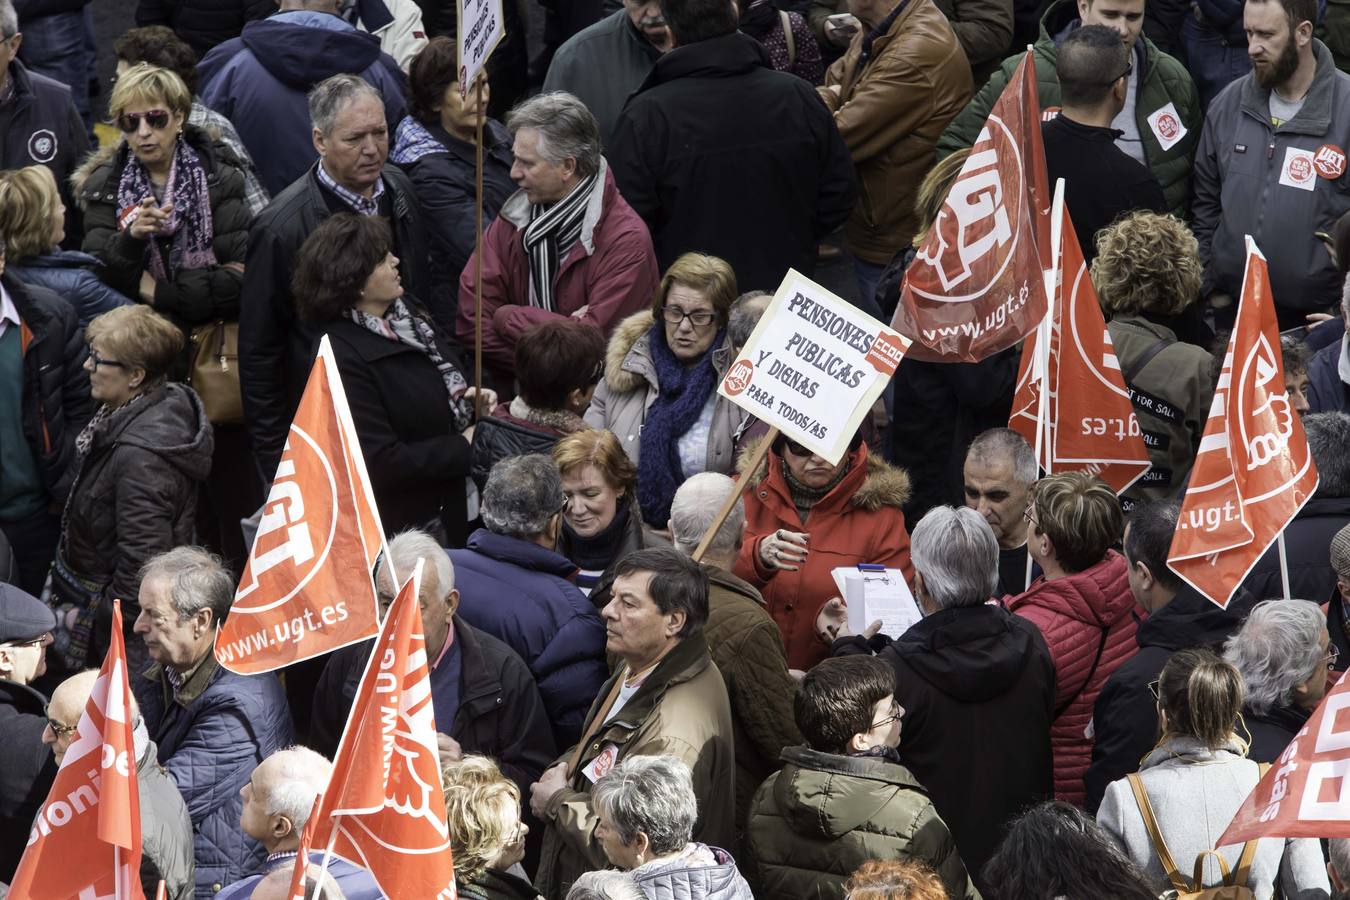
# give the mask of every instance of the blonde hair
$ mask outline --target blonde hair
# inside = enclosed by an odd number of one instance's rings
[[[653,303],[653,313],[659,318],[670,291],[676,284],[705,294],[714,307],[718,328],[724,327],[728,320],[730,308],[739,295],[735,273],[729,263],[717,257],[692,251],[682,255],[673,262],[663,275]]]
[[[1110,547],[1120,541],[1124,526],[1124,517],[1117,496],[1111,488],[1098,478],[1081,471],[1071,471],[1045,476],[1033,486],[1032,497],[1036,530],[1048,536],[1053,543],[1058,562],[1069,572],[1080,572],[1100,562]]]
[[[55,179],[50,169],[40,164],[14,170],[0,171],[0,237],[5,241],[7,256],[16,261],[40,255],[52,250],[52,237],[59,204],[59,195]]]
[[[180,76],[170,70],[140,62],[118,77],[109,99],[109,113],[115,119],[131,106],[141,104],[165,104],[170,112],[187,116],[191,111],[192,95]]]
[[[1188,227],[1174,215],[1149,212],[1136,212],[1117,221],[1096,234],[1097,255],[1092,264],[1091,275],[1103,310],[1110,315],[1133,315],[1145,312],[1167,315],[1179,314],[1198,297],[1202,276],[1202,266],[1198,253],[1198,242]]]
[[[1161,671],[1158,682],[1159,703],[1167,719],[1164,738],[1182,736],[1196,739],[1209,749],[1217,749],[1235,737],[1234,724],[1239,720],[1245,697],[1243,681],[1237,669],[1209,649],[1184,649],[1173,654]]]
[[[554,446],[551,457],[562,475],[592,464],[610,486],[626,494],[633,495],[637,479],[637,468],[624,452],[618,438],[610,431],[587,428],[564,436]]]
[[[164,378],[171,366],[183,349],[185,341],[182,331],[174,324],[145,305],[136,304],[115,308],[94,318],[86,328],[86,340],[91,343],[98,339],[102,344],[102,350],[111,359],[133,368],[145,370],[147,387]]]
[[[457,877],[471,880],[481,875],[506,846],[510,836],[503,831],[499,809],[504,800],[519,807],[520,797],[518,786],[503,775],[495,762],[487,756],[465,755],[462,760],[443,769],[444,792],[448,827],[454,850],[454,868]]]
[[[929,170],[921,182],[915,199],[914,208],[918,221],[912,244],[915,248],[921,246],[946,201],[947,197],[969,154],[969,148],[963,148],[945,157]]]

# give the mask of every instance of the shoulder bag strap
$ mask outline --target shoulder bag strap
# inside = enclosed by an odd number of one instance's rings
[[[1231,885],[1245,886],[1249,880],[1251,867],[1253,863],[1258,841],[1254,839],[1244,843],[1233,877]],[[1266,775],[1272,766],[1268,763],[1261,763],[1259,767],[1260,772],[1258,781]]]
[[[1128,778],[1147,831],[1157,854],[1160,862],[1173,886],[1181,893],[1191,892],[1191,887],[1179,872],[1160,830],[1141,778],[1137,773],[1131,773]]]
[[[789,68],[795,66],[796,56],[795,38],[792,30],[790,17],[788,12],[780,10],[779,14],[781,27],[785,37],[788,58]]]
[[[1173,338],[1160,338],[1143,353],[1128,369],[1123,372],[1123,379],[1127,386],[1131,386],[1136,378],[1142,371],[1155,357],[1169,346],[1177,342]]]
[[[1057,720],[1081,695],[1093,678],[1101,660],[1107,641],[1109,629],[1103,628],[1094,660],[1085,678],[1076,691],[1055,710],[1051,721]]]

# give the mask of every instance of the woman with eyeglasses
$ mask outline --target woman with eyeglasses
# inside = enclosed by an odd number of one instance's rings
[[[134,672],[145,658],[145,644],[131,631],[137,617],[140,567],[154,555],[193,542],[199,488],[210,472],[214,435],[200,399],[190,387],[168,380],[169,371],[184,346],[182,332],[167,319],[142,304],[114,309],[95,318],[85,332],[89,347],[85,365],[97,411],[76,439],[77,471],[62,520],[62,534],[52,572],[53,602],[57,607],[59,628],[53,654],[72,670],[100,662],[108,645],[113,598],[122,600],[129,665]]]
[[[746,531],[734,573],[757,587],[782,634],[790,668],[806,671],[829,655],[830,626],[818,633],[817,619],[839,592],[831,572],[838,567],[869,563],[902,570],[907,582],[913,579],[903,505],[911,494],[908,473],[873,455],[859,433],[854,435],[847,451],[836,465],[780,435],[755,471],[741,473],[751,481],[744,495]],[[755,451],[752,443],[742,454],[746,459]]]
[[[1251,743],[1248,757],[1259,762],[1272,764],[1296,736],[1326,694],[1339,651],[1330,641],[1326,616],[1315,602],[1298,599],[1265,600],[1253,607],[1241,629],[1225,642],[1224,657],[1242,675],[1245,691],[1243,718]]]
[[[631,552],[643,549],[646,543],[636,499],[637,469],[624,453],[618,439],[612,432],[590,428],[566,436],[554,446],[552,456],[560,472],[566,504],[564,508],[557,550],[579,568],[574,582],[600,610],[609,602],[614,568]]]
[[[1235,732],[1244,698],[1243,680],[1237,669],[1207,649],[1186,649],[1173,653],[1153,685],[1162,736],[1154,750],[1141,761],[1138,774],[1110,783],[1097,816],[1098,823],[1119,843],[1128,858],[1142,870],[1156,894],[1179,887],[1162,868],[1157,844],[1146,825],[1142,807],[1145,802],[1156,819],[1159,835],[1184,879],[1189,883],[1198,855],[1212,849],[1258,781],[1262,771],[1256,762],[1246,758],[1248,744]],[[1278,895],[1293,900],[1325,900],[1331,892],[1319,842],[1315,839],[1258,839],[1247,855],[1247,877],[1241,881],[1260,900]],[[1229,870],[1237,872],[1245,847],[1239,843],[1219,848]],[[1222,882],[1218,862],[1211,856],[1203,864],[1203,887],[1214,887]],[[1131,779],[1137,779],[1143,799],[1137,798]]]
[[[494,761],[484,756],[468,755],[444,768],[443,780],[449,838],[454,848],[454,867],[459,895],[470,900],[536,900],[537,893],[528,881],[508,871],[523,859],[529,827],[522,821],[520,792],[516,784],[504,776]]]
[[[674,492],[687,477],[707,470],[729,475],[734,471],[735,439],[748,414],[717,393],[717,386],[734,356],[726,328],[730,307],[738,295],[735,274],[726,261],[700,253],[687,253],[677,259],[663,275],[651,311],[638,313],[621,322],[609,342],[604,375],[584,419],[593,426],[615,432],[627,456],[638,466],[638,497],[644,521],[654,530],[666,530]]]

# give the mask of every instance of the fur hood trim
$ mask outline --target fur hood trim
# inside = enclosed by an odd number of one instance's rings
[[[887,462],[869,449],[867,460],[867,471],[864,481],[850,500],[850,505],[872,513],[886,506],[900,508],[909,499],[911,492],[910,480],[906,471]],[[764,438],[762,437],[746,442],[738,456],[737,471],[750,479],[749,488],[754,489],[768,476],[768,453],[754,472],[745,475],[743,468]]]
[[[648,384],[647,370],[651,368],[644,344],[641,362],[634,360],[633,366],[625,367],[625,362],[636,345],[650,330],[655,320],[652,310],[645,310],[634,314],[621,321],[615,329],[607,345],[605,368],[605,381],[611,393],[622,394],[628,393]]]

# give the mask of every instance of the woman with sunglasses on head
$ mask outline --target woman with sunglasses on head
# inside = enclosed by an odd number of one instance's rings
[[[1207,649],[1187,649],[1174,652],[1150,688],[1155,696],[1162,736],[1154,750],[1141,761],[1138,774],[1110,783],[1097,816],[1098,823],[1119,843],[1128,858],[1143,871],[1155,894],[1179,887],[1164,870],[1159,858],[1158,840],[1151,836],[1142,810],[1146,805],[1156,820],[1159,835],[1184,880],[1190,882],[1197,855],[1212,849],[1263,773],[1256,762],[1246,758],[1248,744],[1235,733],[1244,699],[1243,679],[1234,667]],[[1267,900],[1276,895],[1295,900],[1326,900],[1331,889],[1318,840],[1272,838],[1255,841],[1250,848],[1237,843],[1220,848],[1229,871],[1247,874],[1236,882],[1249,888],[1258,900]],[[1220,864],[1211,856],[1204,862],[1203,887],[1221,884]],[[1139,795],[1131,779],[1137,779]]]
[[[741,473],[752,481],[744,495],[746,531],[734,573],[759,589],[783,636],[790,668],[805,671],[829,655],[828,634],[818,634],[817,619],[826,605],[839,594],[831,571],[837,567],[869,563],[902,570],[907,581],[913,578],[903,506],[911,493],[908,474],[872,454],[860,434],[855,434],[847,451],[835,465],[802,446],[780,435],[756,471]],[[741,459],[748,459],[755,451],[754,443],[745,449]]]
[[[615,432],[627,456],[638,465],[637,495],[644,520],[652,529],[665,530],[674,493],[685,478],[703,471],[733,473],[736,435],[749,414],[717,394],[717,386],[735,356],[726,329],[730,307],[738,295],[735,274],[726,261],[700,253],[687,253],[677,259],[663,275],[650,312],[637,313],[620,323],[609,343],[604,375],[584,419],[593,426]]]
[[[86,331],[88,355],[85,365],[97,411],[76,440],[77,470],[62,520],[62,534],[52,575],[53,596],[61,626],[54,655],[73,671],[98,662],[108,647],[113,599],[121,599],[130,670],[137,672],[146,655],[143,641],[131,631],[138,611],[140,568],[149,558],[193,541],[199,488],[210,471],[215,438],[201,401],[190,387],[168,380],[169,370],[183,349],[182,331],[143,304],[116,308],[95,318]]]

